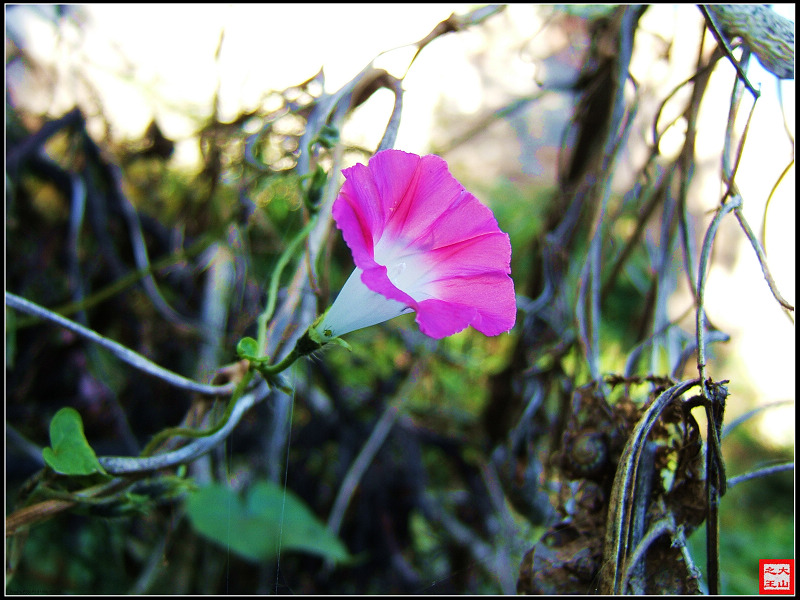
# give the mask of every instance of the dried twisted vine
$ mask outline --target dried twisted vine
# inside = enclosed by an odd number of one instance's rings
[[[603,552],[603,566],[601,570],[599,592],[603,594],[617,594],[626,593],[624,587],[625,575],[632,566],[636,564],[632,554],[637,543],[634,539],[633,530],[634,518],[633,513],[637,499],[636,486],[641,485],[637,473],[647,437],[666,407],[690,389],[700,383],[699,378],[681,382],[671,387],[658,396],[642,416],[631,435],[620,458],[611,494]]]
[[[794,27],[792,22],[767,6],[743,4],[709,5],[703,7],[711,14],[724,35],[729,40],[739,36],[756,56],[764,67],[780,79],[794,79]]]

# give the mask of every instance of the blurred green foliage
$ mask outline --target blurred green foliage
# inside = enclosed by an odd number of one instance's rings
[[[9,541],[8,556],[14,575],[7,578],[6,593],[11,595],[20,594],[38,594],[113,595],[129,589],[135,579],[134,574],[129,572],[129,553],[133,542],[128,525],[117,520],[109,520],[71,515],[61,519],[53,520],[32,528],[27,534],[16,536]],[[144,555],[140,554],[140,559],[146,559]]]
[[[226,485],[213,483],[197,490],[191,494],[187,502],[187,514],[195,529],[224,548],[230,549],[246,559],[258,563],[268,562],[279,556],[281,552],[305,551],[339,562],[351,560],[346,548],[338,538],[330,533],[326,527],[294,493],[268,481],[256,481],[251,484],[245,498],[240,499],[238,495]]]

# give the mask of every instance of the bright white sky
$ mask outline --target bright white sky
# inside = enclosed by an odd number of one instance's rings
[[[138,138],[155,113],[167,137],[180,138],[192,134],[196,124],[186,119],[187,107],[196,107],[198,114],[207,116],[218,78],[220,82],[222,117],[232,118],[244,108],[255,108],[267,90],[281,90],[312,77],[324,66],[327,92],[335,91],[352,78],[381,52],[423,39],[436,24],[454,12],[468,12],[466,5],[418,4],[414,5],[260,4],[228,5],[199,4],[187,5],[89,5],[82,8],[89,17],[86,27],[65,26],[58,30],[41,15],[53,9],[11,11],[8,28],[30,42],[27,49],[45,64],[56,61],[64,71],[76,65],[89,76],[103,97],[103,107],[114,126],[116,136]],[[438,71],[438,79],[430,68],[426,79],[414,83],[416,88],[428,87],[434,94],[445,85],[455,83],[464,69],[457,61],[455,70]],[[401,75],[411,56],[411,50],[393,52],[380,63]],[[463,51],[460,41],[451,36],[425,51],[429,53]],[[406,149],[423,151],[427,140],[416,140],[409,127],[402,128]],[[45,107],[57,113],[73,106],[68,84],[66,94]],[[408,112],[421,113],[414,93],[408,93],[403,124],[414,122]],[[225,35],[219,62],[214,56],[223,27]],[[127,81],[118,75],[127,71],[131,75]],[[186,161],[194,158],[186,147]],[[425,116],[423,125],[429,125],[430,115]]]

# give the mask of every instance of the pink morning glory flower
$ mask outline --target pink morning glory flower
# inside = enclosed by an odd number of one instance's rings
[[[431,337],[438,339],[454,334],[470,326],[488,336],[509,332],[516,320],[515,292],[510,273],[511,246],[508,235],[500,230],[492,212],[462,186],[450,173],[445,160],[433,155],[421,156],[397,150],[385,150],[374,155],[367,165],[358,164],[343,171],[346,180],[333,206],[333,217],[353,255],[356,267],[328,312],[315,323],[315,331],[323,343],[344,334],[414,311],[421,331]]]

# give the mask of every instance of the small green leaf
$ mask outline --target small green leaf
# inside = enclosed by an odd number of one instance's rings
[[[249,360],[253,362],[263,362],[267,357],[258,357],[258,342],[254,339],[250,337],[244,337],[238,342],[236,350],[237,353],[240,358]]]
[[[275,558],[280,551],[298,550],[318,555],[337,561],[350,561],[351,557],[343,543],[326,528],[300,499],[288,490],[285,495],[281,487],[266,481],[259,481],[252,485],[244,500],[226,485],[213,484],[200,489],[191,495],[187,503],[187,513],[194,528],[204,536],[253,562],[264,562]]]
[[[52,448],[44,448],[42,454],[45,461],[52,469],[58,473],[66,475],[90,475],[94,473],[105,473],[94,452],[86,440],[80,415],[74,408],[66,407],[58,411],[54,416],[50,425],[50,440]]]
[[[327,149],[334,147],[339,142],[340,138],[338,129],[331,125],[327,124],[323,126],[318,135],[314,140]]]
[[[327,174],[323,168],[319,165],[317,165],[316,169],[312,175],[306,197],[306,206],[313,214],[317,211],[322,200],[324,190],[327,183]]]

